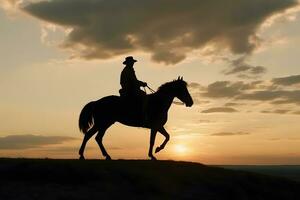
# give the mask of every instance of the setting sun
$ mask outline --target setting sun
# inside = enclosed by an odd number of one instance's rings
[[[186,146],[181,144],[178,144],[174,146],[174,151],[179,154],[186,154],[188,150]]]

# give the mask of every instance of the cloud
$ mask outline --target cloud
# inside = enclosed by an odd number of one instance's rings
[[[271,91],[267,90],[264,90],[260,91],[255,91],[251,93],[245,93],[240,95],[235,99],[246,100],[265,101],[273,101],[270,103],[275,104],[292,104],[292,103],[300,105],[300,90],[279,90]]]
[[[300,140],[300,138],[269,138],[266,140],[273,141],[278,141],[287,140],[291,140],[295,141],[296,140]]]
[[[245,81],[217,81],[207,85],[193,83],[194,87],[192,88],[193,100],[204,107],[203,103],[199,103],[200,100],[203,101],[209,100],[210,109],[202,110],[201,113],[214,113],[221,112],[225,113],[242,112],[250,112],[255,111],[261,113],[279,114],[298,115],[300,114],[298,107],[294,106],[300,106],[300,90],[296,80],[297,80],[298,75],[290,75],[290,76],[278,78],[274,78],[269,80]]]
[[[217,81],[213,83],[208,85],[206,90],[207,91],[201,94],[204,96],[214,98],[231,98],[236,96],[242,94],[244,90],[248,90],[253,89],[257,86],[256,85],[260,83],[260,82],[255,81],[255,82],[248,83],[244,83],[243,81],[232,82],[228,81]]]
[[[271,141],[279,141],[283,139],[279,138],[269,138],[266,140]]]
[[[223,105],[226,107],[230,107],[235,106],[245,105],[242,103],[229,102]]]
[[[206,87],[202,85],[200,89],[199,87],[198,93],[193,96],[197,98],[220,99],[231,99],[231,102],[229,104],[225,104],[225,107],[230,106],[241,105],[241,101],[258,101],[265,102],[276,105],[287,104],[295,104],[300,105],[300,91],[298,87],[294,87],[298,82],[298,75],[294,75],[289,77],[279,78],[275,78],[270,81],[266,80],[264,81],[258,80],[260,81],[243,82],[245,81],[217,81],[210,84]]]
[[[215,121],[209,120],[205,120],[207,119],[201,120],[201,119],[196,122],[197,124],[200,123],[206,123],[204,124],[209,123],[213,123]]]
[[[26,149],[44,147],[42,146],[49,145],[60,144],[67,141],[75,140],[77,138],[62,136],[52,136],[32,135],[10,135],[8,136],[0,137],[0,149]]]
[[[210,135],[213,136],[227,136],[242,135],[248,135],[251,133],[245,132],[217,132],[219,133],[214,133]]]
[[[192,83],[188,83],[188,88],[190,89],[205,90],[205,87],[200,84],[195,82],[190,82]]]
[[[261,113],[272,114],[287,114],[300,115],[300,111],[294,111],[286,109],[277,109],[273,110],[265,110],[261,111]]]
[[[300,84],[300,75],[294,75],[290,76],[277,78],[272,79],[272,82],[277,85],[289,86],[291,85]]]
[[[290,110],[284,109],[277,109],[272,111],[268,110],[266,110],[260,111],[263,113],[267,113],[282,114],[286,114],[290,112]]]
[[[215,108],[210,108],[206,110],[203,110],[202,113],[214,113],[219,112],[230,113],[237,112],[237,110],[233,108],[229,107],[213,107]]]
[[[253,66],[249,64],[246,62],[247,56],[241,56],[240,58],[233,60],[228,61],[230,65],[228,69],[227,69],[222,72],[226,75],[232,75],[234,74],[241,78],[257,78],[263,74],[267,71],[265,67],[261,66]]]
[[[118,55],[128,54],[137,51],[142,51],[150,53],[153,60],[167,64],[175,64],[185,59],[188,53],[194,50],[201,50],[208,46],[214,46],[218,49],[228,50],[234,54],[250,54],[257,46],[260,40],[256,33],[259,27],[270,17],[296,5],[298,0],[245,0],[235,1],[229,5],[227,1],[209,0],[171,0],[83,0],[53,0],[31,3],[22,9],[26,12],[44,21],[65,27],[70,31],[62,45],[63,48],[72,49],[74,56],[87,59],[100,59],[111,58]],[[229,73],[236,71],[247,71],[253,74],[259,73],[264,70],[260,66],[236,69]]]

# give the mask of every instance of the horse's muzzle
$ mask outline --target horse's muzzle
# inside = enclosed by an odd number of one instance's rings
[[[191,107],[193,104],[193,102],[188,102],[190,103],[186,103],[186,107]]]

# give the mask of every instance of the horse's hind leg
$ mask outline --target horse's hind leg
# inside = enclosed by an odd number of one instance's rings
[[[110,127],[112,123],[108,123],[105,125],[99,126],[98,129],[98,133],[95,138],[95,139],[97,142],[103,155],[106,159],[107,160],[111,160],[111,158],[107,152],[102,142],[103,138],[104,135],[106,130]]]
[[[87,141],[97,132],[97,130],[95,126],[94,126],[86,133],[85,134],[82,144],[79,151],[80,159],[85,159],[84,156],[84,152]]]
[[[157,153],[163,149],[164,149],[165,145],[166,145],[170,138],[170,136],[167,132],[164,127],[161,128],[157,130],[161,133],[161,134],[165,136],[165,140],[163,142],[160,146],[156,148],[155,153]]]

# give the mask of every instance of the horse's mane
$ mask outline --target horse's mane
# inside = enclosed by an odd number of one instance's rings
[[[184,84],[186,87],[187,83],[183,80],[177,80],[179,79],[168,82],[165,83],[160,86],[157,91],[159,92],[164,91],[169,91],[174,89],[174,85]]]

